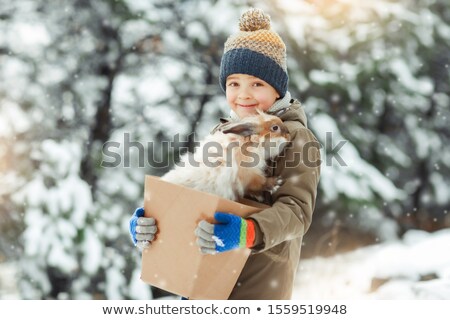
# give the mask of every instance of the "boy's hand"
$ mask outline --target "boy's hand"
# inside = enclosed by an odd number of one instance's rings
[[[204,220],[200,221],[195,231],[198,238],[197,242],[203,254],[214,254],[231,250],[238,248],[248,247],[249,248],[253,246],[255,237],[255,233],[254,222],[249,219],[244,219],[238,216],[231,214],[219,212],[216,212],[214,217],[218,224],[211,224]]]
[[[155,237],[157,230],[156,222],[154,218],[150,218],[144,217],[144,208],[137,208],[130,220],[129,225],[129,232],[133,242],[140,250],[142,250],[149,247],[151,242]]]

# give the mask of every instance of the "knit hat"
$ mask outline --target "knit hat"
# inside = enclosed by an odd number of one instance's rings
[[[226,92],[226,80],[229,75],[238,73],[251,75],[261,79],[270,84],[279,94],[282,99],[285,95],[287,90],[288,78],[286,62],[286,47],[283,41],[277,33],[271,30],[270,23],[270,17],[261,10],[252,8],[242,14],[239,23],[239,27],[240,31],[236,34],[230,36],[225,43],[224,53],[222,57],[220,68],[220,84],[222,89]]]

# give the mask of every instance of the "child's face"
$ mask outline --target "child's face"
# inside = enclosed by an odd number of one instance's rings
[[[228,76],[226,82],[226,94],[227,102],[235,113],[241,118],[252,115],[257,114],[256,108],[258,108],[262,111],[267,111],[280,96],[274,88],[266,82],[256,77],[244,74],[233,74]]]

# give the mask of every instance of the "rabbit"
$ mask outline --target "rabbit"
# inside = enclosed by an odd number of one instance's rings
[[[252,197],[259,201],[263,200],[263,191],[274,191],[283,183],[279,177],[265,177],[266,161],[280,154],[291,139],[287,128],[279,117],[290,108],[285,108],[274,114],[268,114],[258,110],[258,114],[236,121],[223,123],[211,134],[201,141],[199,146],[194,154],[188,153],[183,155],[175,168],[162,176],[162,180],[198,190],[218,195],[223,198],[235,201],[247,196]]]

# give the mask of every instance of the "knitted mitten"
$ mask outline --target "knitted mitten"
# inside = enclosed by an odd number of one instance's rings
[[[137,208],[131,218],[129,222],[129,232],[132,240],[135,245],[137,244],[136,233],[137,222],[139,218],[144,216],[144,209],[142,208]]]
[[[215,242],[217,252],[222,252],[245,247],[249,248],[253,246],[255,238],[255,231],[254,222],[249,219],[244,219],[238,216],[231,214],[219,212],[216,212],[214,217],[218,224],[214,224],[214,234],[212,238]]]
[[[149,247],[152,240],[154,240],[157,229],[156,222],[154,218],[150,217],[144,217],[144,213],[145,213],[143,208],[137,208],[131,218],[129,222],[129,232],[132,240],[136,247],[142,250]]]

